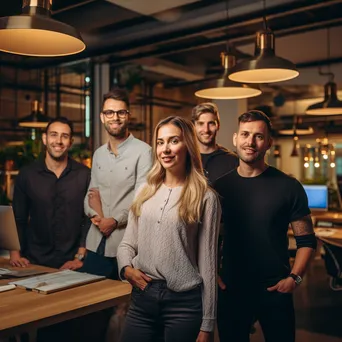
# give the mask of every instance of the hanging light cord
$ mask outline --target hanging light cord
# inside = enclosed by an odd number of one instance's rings
[[[319,75],[324,76],[329,76],[329,82],[333,82],[334,81],[334,77],[335,77],[334,73],[330,71],[328,72],[323,72],[320,66],[319,69]]]
[[[263,0],[263,27],[266,32],[269,29],[268,26],[266,15],[266,0]]]
[[[226,13],[226,20],[227,24],[226,33],[227,37],[226,42],[226,52],[228,53],[230,51],[229,38],[229,0],[227,0],[225,1]]]
[[[319,75],[324,76],[329,76],[329,82],[334,82],[334,78],[335,76],[333,72],[331,72],[330,63],[330,30],[331,29],[327,28],[327,52],[328,68],[328,72],[323,72],[321,67],[319,67]]]

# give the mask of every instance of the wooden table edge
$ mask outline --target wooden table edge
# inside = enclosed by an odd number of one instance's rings
[[[99,311],[116,306],[123,302],[127,302],[132,294],[129,293],[119,297],[96,303],[79,308],[52,316],[44,318],[38,320],[7,328],[0,331],[0,337],[4,338],[18,334],[31,331],[40,328],[59,323],[68,320],[75,318],[84,316],[91,313]]]

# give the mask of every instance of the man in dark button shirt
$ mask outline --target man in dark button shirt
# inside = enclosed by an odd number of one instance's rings
[[[65,118],[56,118],[49,123],[42,137],[43,142],[46,148],[45,159],[36,161],[20,171],[15,183],[13,206],[21,247],[21,251],[10,251],[10,263],[14,266],[19,266],[23,267],[30,263],[38,264],[56,268],[69,269],[77,269],[82,267],[82,262],[85,251],[85,239],[91,222],[84,214],[83,202],[90,180],[90,170],[85,166],[69,158],[68,152],[72,144],[73,128],[71,122]]]
[[[194,107],[192,111],[192,120],[195,126],[195,129],[198,140],[204,172],[211,186],[218,178],[236,168],[239,162],[237,155],[234,153],[229,151],[216,143],[216,136],[220,126],[220,119],[218,109],[214,103],[206,102],[207,103],[202,103]]]
[[[238,168],[218,179],[214,185],[222,200],[222,208],[224,223],[223,265],[221,275],[223,282],[219,283],[218,316],[218,325],[221,342],[249,342],[250,327],[254,318],[258,319],[267,342],[295,342],[295,320],[292,293],[301,282],[316,245],[307,197],[302,186],[297,180],[266,164],[264,158],[265,154],[272,144],[270,119],[261,111],[250,111],[239,116],[239,127],[233,138],[240,161]],[[297,256],[291,269],[288,258],[288,245],[287,234],[290,223],[297,243]]]

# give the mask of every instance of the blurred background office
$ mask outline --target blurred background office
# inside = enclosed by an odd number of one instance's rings
[[[75,130],[75,141],[70,155],[90,167],[92,152],[107,139],[99,119],[103,93],[115,86],[125,86],[130,93],[132,118],[130,130],[137,138],[150,143],[154,126],[161,119],[173,114],[190,117],[192,107],[203,101],[212,100],[218,105],[221,116],[221,127],[217,142],[233,150],[231,138],[237,124],[237,116],[247,109],[260,109],[270,116],[274,127],[274,145],[267,157],[270,164],[299,179],[306,187],[320,244],[313,264],[296,294],[297,322],[299,341],[342,341],[342,326],[339,319],[342,302],[341,279],[342,220],[341,203],[342,179],[342,101],[342,18],[342,0],[161,0],[157,1],[91,0],[13,0],[0,8],[0,148],[0,204],[10,204],[13,197],[13,186],[19,169],[39,157],[42,152],[41,135],[49,119],[64,116],[73,121]],[[15,34],[11,25],[22,25],[28,36]],[[46,25],[40,34],[32,29],[38,25]],[[44,35],[46,29],[56,33],[52,38]],[[290,245],[289,254],[293,256],[292,239],[289,235]],[[252,341],[257,341],[260,332],[258,327]]]

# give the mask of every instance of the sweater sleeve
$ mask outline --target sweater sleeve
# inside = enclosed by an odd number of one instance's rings
[[[118,269],[120,277],[121,279],[122,269],[126,266],[132,266],[132,261],[138,253],[138,219],[135,218],[131,210],[130,209],[128,216],[127,227],[126,227],[124,236],[118,247],[117,253]],[[134,200],[146,184],[144,182],[137,190],[135,194]]]
[[[219,229],[220,225],[221,209],[219,201],[215,193],[210,190],[207,194],[203,208],[202,221],[199,232],[198,261],[199,272],[203,280],[202,296],[203,316],[201,330],[210,332],[214,330],[216,318],[217,288],[217,250]]]

